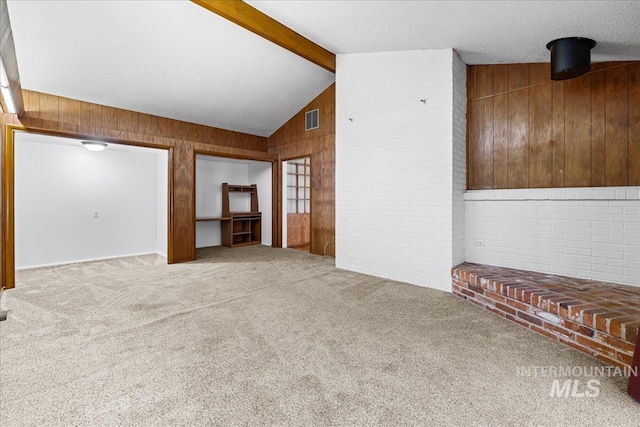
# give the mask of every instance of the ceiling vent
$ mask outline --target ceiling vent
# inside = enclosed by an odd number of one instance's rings
[[[312,110],[305,113],[305,131],[307,131],[318,128],[319,126],[319,109],[314,109],[316,110]]]
[[[554,40],[548,43],[546,47],[551,51],[551,80],[565,80],[578,77],[590,71],[591,67],[591,49],[597,45],[595,41],[587,38],[577,37],[571,37],[567,38],[562,38]]]

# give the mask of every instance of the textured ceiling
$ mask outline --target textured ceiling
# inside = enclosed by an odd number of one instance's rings
[[[27,89],[212,126],[264,136],[270,135],[334,81],[333,74],[239,27],[188,1],[9,1],[8,7],[14,36],[22,86]]]
[[[334,53],[352,53],[423,49],[454,48],[467,64],[535,62],[549,62],[549,54],[545,44],[556,38],[571,36],[589,37],[597,41],[598,45],[592,52],[592,61],[640,60],[640,1],[382,1],[249,1],[250,4]]]
[[[188,1],[8,1],[22,83],[25,88],[106,105],[264,136],[271,134],[335,80],[332,74]],[[595,61],[640,59],[640,1],[569,2],[565,1],[250,1],[251,4],[311,40],[336,53],[349,53],[438,48],[455,48],[466,63],[547,62],[550,56],[544,45],[552,39],[569,36],[591,37],[599,43],[591,57]]]

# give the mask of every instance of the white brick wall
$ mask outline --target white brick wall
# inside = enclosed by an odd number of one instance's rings
[[[510,267],[569,276],[640,286],[640,204],[638,187],[601,188],[548,189],[540,190],[504,190],[470,191],[465,194],[465,243],[466,261]]]
[[[336,267],[415,284],[450,291],[450,269],[453,264],[453,155],[454,151],[452,118],[464,112],[462,97],[464,66],[454,61],[452,49],[337,55],[336,83]],[[464,149],[459,145],[463,123],[456,127],[456,156],[464,158]],[[457,79],[456,111],[454,111],[453,76],[455,68]],[[458,160],[455,170],[457,186],[463,174]],[[460,258],[462,251],[457,244],[455,257]],[[461,215],[454,220],[459,223]]]
[[[453,216],[452,231],[453,235],[452,266],[457,265],[465,260],[464,221],[464,195],[466,188],[466,111],[467,107],[466,80],[466,66],[455,51],[453,51],[453,171]]]

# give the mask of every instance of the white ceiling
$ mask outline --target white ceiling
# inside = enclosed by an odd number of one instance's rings
[[[264,136],[271,134],[334,81],[334,75],[188,1],[24,1],[8,0],[22,84],[24,88],[121,108]],[[592,53],[592,61],[640,60],[640,1],[474,1],[249,1],[251,4],[311,40],[336,53],[349,53],[438,48],[455,48],[466,63],[547,62],[550,56],[544,45],[552,39],[569,36],[591,37],[599,43]]]
[[[592,52],[592,61],[640,60],[640,1],[398,1],[248,1],[251,5],[334,53],[352,53],[423,49],[454,48],[467,64],[541,62],[549,62],[549,52],[545,47],[548,41],[558,38],[572,36],[590,37],[599,44]]]
[[[9,1],[8,7],[16,48],[22,87],[28,89],[161,116],[264,136],[270,135],[334,81],[333,74],[188,1]]]

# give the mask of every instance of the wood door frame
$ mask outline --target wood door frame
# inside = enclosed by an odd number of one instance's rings
[[[283,188],[284,177],[288,172],[283,170],[283,162],[287,162],[300,159],[309,158],[310,174],[310,181],[309,194],[310,206],[309,219],[310,223],[309,228],[309,253],[312,253],[313,234],[313,230],[312,226],[313,222],[313,211],[312,207],[313,195],[313,180],[311,179],[312,169],[313,171],[312,164],[313,154],[306,155],[300,155],[292,157],[282,158],[280,162],[280,168],[282,171],[282,177],[281,175],[282,182],[280,182],[280,188]],[[282,228],[284,229],[284,220],[285,216],[283,212],[282,218],[280,222]],[[281,240],[283,240],[283,234],[281,234]],[[283,199],[282,205],[284,205],[284,201]],[[283,195],[283,198],[287,195]],[[288,209],[287,212],[288,215]]]
[[[226,152],[221,152],[214,149],[211,150],[199,148],[193,150],[193,182],[194,188],[192,200],[192,206],[194,229],[194,252],[195,254],[196,237],[195,239],[196,199],[196,158],[198,154],[214,157],[228,158],[238,160],[258,161],[260,162],[271,163],[272,175],[272,243],[271,247],[277,248],[282,247],[281,242],[281,234],[280,225],[278,221],[278,215],[282,209],[278,205],[280,191],[278,188],[278,167],[279,156],[277,155],[265,152],[264,156],[246,155],[233,154]]]
[[[167,263],[174,264],[173,241],[174,236],[172,227],[174,202],[173,175],[174,168],[173,161],[173,147],[145,142],[105,137],[98,137],[94,135],[49,130],[33,127],[29,127],[18,125],[6,124],[5,131],[5,138],[1,155],[2,169],[2,198],[0,202],[2,215],[2,251],[1,255],[2,269],[2,284],[6,290],[15,287],[15,207],[14,203],[15,181],[15,138],[14,133],[18,131],[37,134],[78,139],[99,140],[109,143],[167,150],[168,171],[167,224]]]

